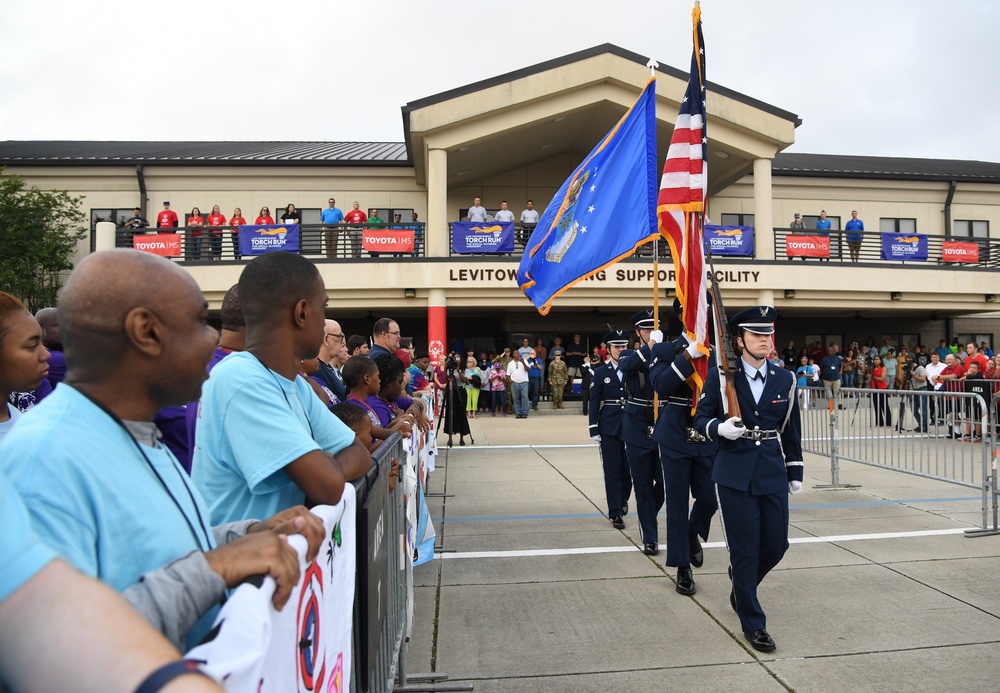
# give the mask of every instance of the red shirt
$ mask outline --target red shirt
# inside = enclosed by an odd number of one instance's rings
[[[986,357],[978,353],[974,356],[967,356],[964,362],[963,367],[965,371],[968,371],[970,363],[975,362],[979,364],[979,369],[980,373],[984,373],[986,370],[988,361]]]
[[[227,221],[225,216],[221,214],[210,214],[207,218],[207,225],[211,227],[216,226],[223,226],[227,225]],[[221,230],[212,232],[216,235],[221,235]]]
[[[255,222],[256,225],[274,225],[274,219],[270,216],[258,216]]]
[[[190,227],[200,227],[204,225],[204,219],[200,216],[193,216],[188,218],[186,225]],[[191,230],[191,237],[202,237],[202,230],[199,228],[195,228]]]
[[[246,224],[246,220],[241,216],[233,216],[229,221],[229,225],[235,227],[241,226]],[[238,227],[231,230],[234,233],[238,233]]]
[[[345,215],[345,222],[353,224],[367,224],[367,216],[362,210],[352,210]]]
[[[172,210],[162,210],[157,217],[157,228],[175,228],[178,224],[178,215]]]

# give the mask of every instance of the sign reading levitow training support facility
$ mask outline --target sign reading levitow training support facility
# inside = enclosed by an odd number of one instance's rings
[[[752,227],[742,226],[721,226],[705,224],[704,229],[705,249],[715,255],[743,256],[749,257],[754,255],[754,233]]]
[[[155,235],[137,235],[133,237],[133,248],[142,251],[166,257],[177,257],[181,255],[181,243],[179,234],[159,234]]]
[[[514,224],[510,222],[494,222],[452,222],[452,252],[461,254],[470,253],[514,253]]]
[[[298,224],[290,224],[288,225],[248,225],[240,226],[238,235],[241,254],[251,256],[259,255],[272,251],[279,250],[293,252],[299,252],[299,236],[300,228]]]

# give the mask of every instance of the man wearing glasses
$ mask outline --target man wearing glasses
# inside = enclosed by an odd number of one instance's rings
[[[348,357],[346,345],[346,337],[337,321],[325,319],[324,337],[319,353],[319,367],[318,376],[336,396],[339,402],[346,402],[347,396],[346,387],[339,372],[340,368]]]
[[[377,320],[373,328],[373,343],[369,355],[373,360],[382,355],[391,355],[395,350],[399,349],[400,341],[400,328],[396,322],[390,318],[382,318]]]

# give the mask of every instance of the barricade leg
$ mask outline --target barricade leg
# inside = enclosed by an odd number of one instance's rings
[[[831,483],[816,485],[812,488],[821,489],[839,488],[846,489],[861,488],[856,484],[842,484],[839,479],[839,439],[840,435],[838,427],[839,412],[844,409],[842,390],[838,389],[832,392],[833,397],[830,401],[829,418]]]

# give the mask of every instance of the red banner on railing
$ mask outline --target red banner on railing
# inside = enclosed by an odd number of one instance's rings
[[[362,247],[369,252],[380,252],[413,253],[415,244],[414,242],[415,234],[413,230],[399,230],[365,229],[362,235]]]
[[[979,245],[976,243],[964,242],[944,241],[942,244],[942,262],[969,263],[979,263]]]
[[[178,234],[160,234],[156,235],[139,235],[133,236],[133,248],[142,251],[166,257],[179,257],[181,254],[181,236]]]
[[[830,238],[825,236],[788,235],[786,238],[786,257],[805,257],[830,258]]]

